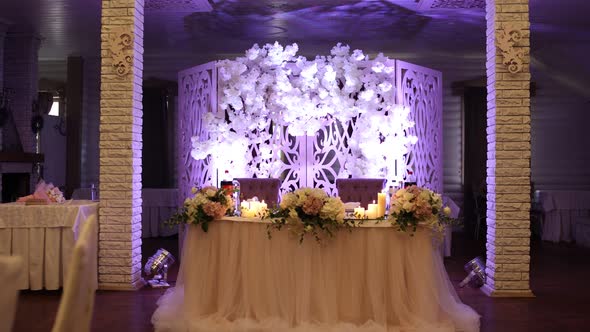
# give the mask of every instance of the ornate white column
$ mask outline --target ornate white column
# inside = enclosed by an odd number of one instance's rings
[[[528,0],[486,0],[487,38],[487,87],[488,91],[487,132],[488,149],[487,172],[487,252],[486,271],[487,279],[482,291],[491,296],[527,297],[533,295],[529,287],[530,241],[530,159],[531,153],[530,130],[530,38],[529,9]]]
[[[104,289],[134,290],[143,286],[144,282],[141,276],[141,212],[142,119],[142,93],[144,0],[102,0],[101,59],[100,143],[99,141],[100,157],[99,261],[99,288]]]

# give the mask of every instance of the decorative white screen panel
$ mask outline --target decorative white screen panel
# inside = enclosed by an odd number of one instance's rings
[[[217,73],[214,61],[179,72],[178,76],[179,88],[178,131],[178,149],[179,153],[178,170],[178,187],[180,202],[190,195],[191,187],[198,187],[211,183],[212,174],[209,165],[209,159],[203,160],[195,160],[191,155],[191,137],[196,136],[203,140],[207,140],[207,134],[204,129],[202,121],[203,115],[207,112],[211,112],[217,109]]]
[[[396,101],[411,108],[410,119],[416,123],[408,132],[418,137],[418,141],[411,149],[406,162],[408,170],[414,172],[418,184],[429,188],[439,193],[443,193],[442,136],[442,73],[433,70],[402,61],[396,60],[396,85],[398,97]]]
[[[335,179],[339,177],[343,169],[346,155],[350,153],[349,148],[349,141],[352,134],[355,129],[354,122],[355,121],[351,120],[344,123],[336,121],[329,126],[325,126],[317,133],[315,137],[309,137],[308,140],[313,145],[311,151],[312,154],[309,159],[311,159],[310,166],[313,177],[308,181],[309,185],[318,188],[322,188],[330,195],[337,196],[337,191],[335,185]]]
[[[350,139],[356,129],[356,118],[345,123],[335,122],[319,130],[315,136],[304,136],[294,137],[287,134],[286,128],[270,127],[260,132],[272,138],[262,143],[252,144],[248,147],[248,154],[254,161],[249,161],[244,174],[235,173],[242,177],[260,177],[256,170],[265,170],[266,174],[282,180],[281,192],[285,193],[303,187],[312,187],[323,188],[331,195],[336,195],[335,179],[341,176],[346,159],[350,152]],[[415,121],[415,126],[409,129],[407,134],[418,136],[417,144],[408,146],[410,151],[403,160],[395,160],[395,177],[401,177],[405,172],[403,165],[414,173],[418,183],[441,193],[443,188],[442,147],[442,76],[440,72],[405,62],[396,60],[395,69],[395,83],[396,103],[410,107],[410,120]],[[179,190],[182,200],[189,195],[191,187],[214,183],[218,180],[209,159],[197,161],[191,157],[191,137],[196,136],[203,140],[207,140],[207,134],[203,128],[202,121],[204,112],[217,111],[216,63],[212,62],[179,72],[179,155],[181,159],[179,163]],[[271,154],[266,157],[263,149],[270,149]],[[253,158],[258,156],[265,156],[264,158]]]
[[[281,194],[293,191],[301,187],[305,187],[307,182],[306,152],[306,137],[295,137],[287,134],[287,129],[283,127],[274,126],[258,134],[270,133],[271,137],[269,144],[251,144],[247,155],[253,157],[262,155],[261,146],[268,148],[272,151],[271,157],[260,160],[257,158],[251,158],[256,161],[250,161],[247,173],[244,177],[261,177],[256,170],[264,170],[269,172],[271,178],[278,178],[282,180],[281,189]],[[257,164],[252,163],[257,162]]]

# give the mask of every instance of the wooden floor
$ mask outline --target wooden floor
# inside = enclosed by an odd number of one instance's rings
[[[481,316],[481,331],[533,331],[537,332],[548,331],[568,332],[573,331],[590,331],[590,250],[562,244],[558,245],[537,241],[532,244],[531,273],[531,287],[536,297],[528,299],[513,299],[489,298],[478,290],[468,288],[458,289],[458,293],[463,302],[473,307]],[[157,300],[164,290],[145,288],[136,292],[123,292],[101,291],[97,292],[93,325],[93,331],[152,331],[151,316],[155,309]],[[27,291],[21,293],[14,331],[50,331],[56,313],[60,295],[59,291]],[[459,234],[455,234],[453,245],[454,257],[445,259],[445,265],[452,281],[456,286],[466,274],[463,270],[464,263],[481,253],[481,247],[464,238]],[[162,247],[177,253],[176,237],[144,240],[144,259],[155,252],[157,248]],[[171,278],[175,278],[173,270]]]

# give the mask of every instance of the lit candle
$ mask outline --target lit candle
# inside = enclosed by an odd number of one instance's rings
[[[260,209],[260,202],[256,201],[251,201],[250,204],[251,217],[255,217],[258,213]]]
[[[368,219],[377,219],[378,213],[378,204],[375,204],[375,201],[373,201],[373,204],[368,204],[367,215]]]
[[[242,203],[241,201],[240,207],[241,205],[241,209],[249,209],[250,205],[249,207],[249,202],[245,201],[243,201]]]
[[[384,193],[378,193],[378,217],[382,217],[385,215],[386,205],[386,194]]]
[[[259,204],[259,213],[262,214],[266,213],[267,207],[267,205],[264,200]]]
[[[354,214],[356,219],[364,219],[365,215],[365,208],[361,207],[357,207],[359,208],[354,208]]]
[[[250,217],[254,217],[255,213],[254,211],[254,207],[251,202],[245,201],[246,202],[241,202],[241,216],[249,218]]]

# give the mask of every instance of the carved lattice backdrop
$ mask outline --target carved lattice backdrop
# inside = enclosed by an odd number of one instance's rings
[[[440,72],[405,62],[396,60],[395,69],[395,83],[396,103],[410,106],[410,119],[415,122],[415,127],[410,129],[408,134],[412,134],[418,137],[418,142],[410,147],[410,151],[403,160],[398,161],[397,174],[402,177],[406,172],[404,165],[416,175],[418,183],[442,193],[442,76]],[[272,157],[265,159],[256,166],[277,169],[272,176],[282,179],[282,193],[302,187],[309,186],[324,188],[329,194],[337,194],[334,182],[341,172],[346,155],[349,151],[349,141],[352,134],[357,129],[354,119],[345,123],[336,122],[323,128],[314,136],[306,136],[294,137],[286,134],[285,128],[269,128],[265,131],[271,134],[273,143]],[[202,120],[204,112],[217,111],[217,93],[215,63],[211,62],[179,72],[179,152],[179,193],[183,198],[188,195],[192,186],[199,186],[217,183],[216,170],[211,169],[210,160],[198,161],[191,158],[191,136],[198,136],[202,140],[207,139],[207,133],[203,131]],[[257,145],[249,145],[250,155],[258,155],[262,153]],[[251,177],[255,174],[243,174],[242,177]]]
[[[209,160],[196,160],[191,157],[191,137],[196,136],[206,140],[207,136],[202,123],[202,117],[205,112],[210,112],[217,109],[216,87],[217,77],[215,62],[211,62],[179,72],[178,78],[179,90],[178,131],[178,176],[179,202],[183,202],[188,197],[193,186],[201,186],[211,178],[211,170],[209,166]]]
[[[412,148],[406,161],[407,169],[413,171],[419,185],[425,186],[439,193],[443,193],[442,136],[442,73],[423,67],[396,60],[396,80],[397,102],[410,107],[410,120],[414,121],[416,125],[408,131],[419,138],[417,142]]]

